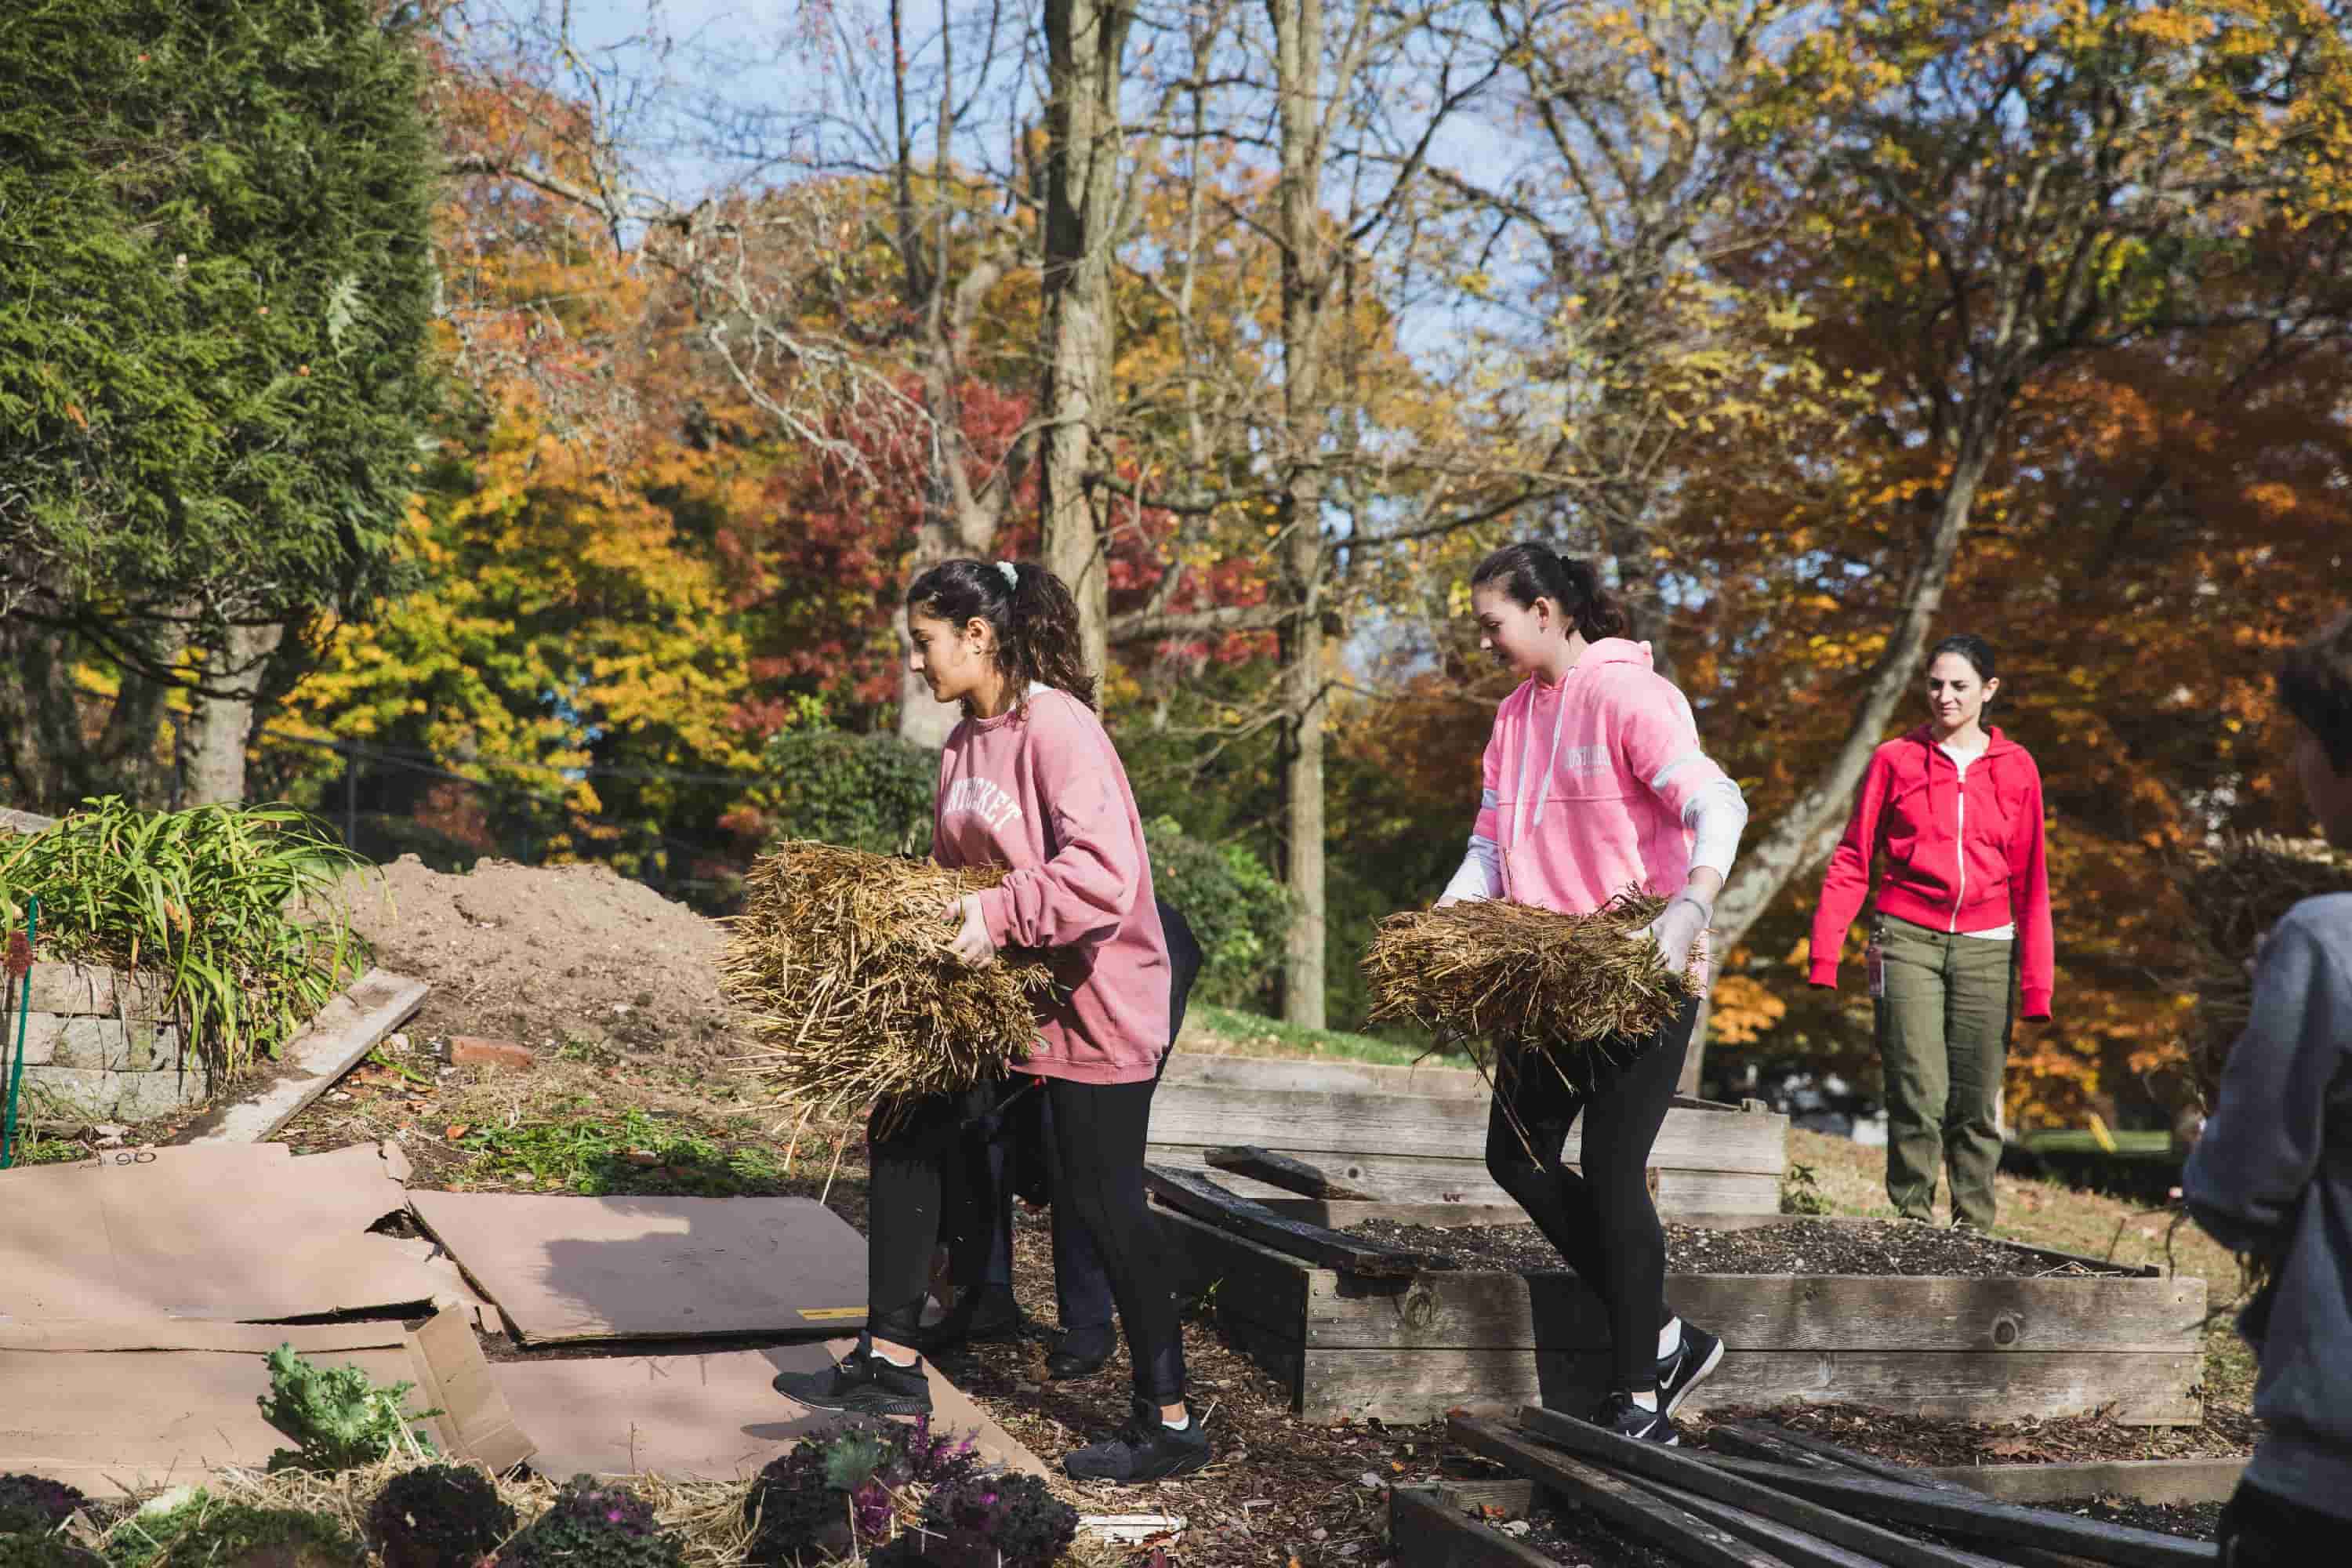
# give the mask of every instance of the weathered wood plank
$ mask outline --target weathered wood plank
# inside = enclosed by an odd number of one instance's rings
[[[2195,1425],[2202,1409],[2193,1392],[2201,1376],[2201,1355],[2145,1352],[1733,1352],[1684,1407],[1696,1412],[1715,1405],[1771,1406],[1786,1402],[1853,1404],[1916,1416],[1962,1420],[2008,1420],[2073,1415],[2107,1407],[2126,1425]],[[1511,1406],[1534,1402],[1570,1411],[1590,1409],[1608,1389],[1609,1360],[1602,1354],[1506,1350],[1288,1349],[1298,1356],[1294,1410],[1313,1419],[1367,1418],[1408,1422],[1432,1419],[1456,1406]]]
[[[2070,1553],[2129,1568],[2203,1568],[2218,1561],[2215,1545],[2060,1512],[2032,1509],[1990,1499],[1893,1482],[1864,1475],[1844,1476],[1713,1456],[1706,1462],[1737,1475],[1846,1512],[1897,1520],[1958,1532],[1989,1542],[2000,1542]]]
[[[1465,1448],[1502,1463],[1578,1504],[1591,1510],[1628,1532],[1654,1542],[1685,1561],[1705,1568],[1792,1568],[1787,1561],[1760,1550],[1618,1476],[1531,1442],[1503,1424],[1475,1418],[1457,1418],[1448,1423],[1449,1434]]]
[[[1742,1351],[1978,1351],[2000,1354],[2064,1350],[2197,1352],[2201,1346],[2207,1292],[2202,1279],[2067,1279],[1675,1274],[1666,1279],[1666,1299],[1675,1310]],[[1309,1347],[1603,1350],[1610,1343],[1605,1313],[1598,1298],[1571,1272],[1517,1274],[1465,1269],[1403,1281],[1333,1278],[1308,1289],[1304,1337]]]
[[[1211,1168],[1316,1199],[1363,1202],[1379,1202],[1376,1194],[1335,1180],[1315,1164],[1254,1146],[1205,1149],[1202,1156],[1204,1163]]]
[[[1822,1536],[1778,1522],[1772,1519],[1643,1477],[1634,1477],[1635,1483],[1663,1500],[1707,1522],[1782,1558],[1795,1568],[1886,1568],[1889,1563],[1912,1560],[1865,1556]],[[2011,1568],[1990,1559],[1945,1559],[1937,1568],[1956,1568],[1962,1563],[1969,1568]]]
[[[1208,1054],[1181,1048],[1170,1060],[1160,1084],[1179,1084],[1317,1092],[1366,1092],[1487,1100],[1492,1089],[1484,1073],[1470,1068],[1425,1064],[1389,1066],[1336,1058],[1269,1058]],[[1729,1112],[1744,1112],[1742,1105],[1677,1095],[1671,1100],[1673,1107]]]
[[[1538,1408],[1523,1408],[1518,1418],[1522,1429],[1550,1444],[1633,1475],[1646,1485],[1669,1485],[1685,1497],[1692,1494],[1784,1528],[1791,1528],[1894,1568],[1996,1568],[1985,1559],[1950,1548],[1920,1542],[1824,1506],[1714,1468],[1691,1453],[1654,1444],[1635,1443],[1596,1426]],[[1743,1525],[1718,1519],[1724,1527],[1747,1535]]]
[[[1312,1163],[1339,1181],[1371,1191],[1391,1202],[1453,1205],[1508,1206],[1509,1195],[1487,1176],[1480,1149],[1473,1148],[1459,1157],[1432,1157],[1355,1152],[1340,1154],[1292,1148],[1276,1142],[1259,1145]],[[1779,1216],[1780,1180],[1778,1173],[1665,1167],[1659,1169],[1658,1205],[1663,1217],[1694,1223],[1706,1215],[1733,1213]],[[1209,1171],[1203,1156],[1209,1145],[1155,1142],[1147,1146],[1147,1161],[1171,1168]],[[1231,1188],[1242,1194],[1268,1201],[1296,1195],[1235,1176]]]
[[[1300,1157],[1331,1169],[1333,1163],[1315,1155],[1365,1153],[1483,1158],[1489,1111],[1485,1102],[1444,1097],[1259,1089],[1242,1087],[1164,1083],[1154,1097],[1149,1142],[1213,1147],[1246,1143]],[[1685,1109],[1669,1110],[1650,1161],[1662,1168],[1741,1172],[1779,1176],[1784,1168],[1787,1118],[1776,1114]],[[1565,1156],[1572,1163],[1580,1153],[1580,1134],[1570,1132]]]
[[[1395,1488],[1390,1493],[1390,1544],[1401,1568],[1558,1568],[1544,1552],[1463,1516],[1437,1492],[1423,1488]]]
[[[1328,1276],[1330,1271],[1303,1268],[1297,1259],[1172,1209],[1154,1210],[1178,1264],[1174,1289],[1181,1300],[1204,1301],[1221,1321],[1240,1316],[1297,1347],[1307,1290],[1312,1281]]]
[[[1279,1215],[1249,1199],[1239,1197],[1202,1175],[1147,1165],[1144,1173],[1146,1188],[1164,1205],[1320,1267],[1339,1268],[1368,1277],[1409,1276],[1429,1268],[1452,1268],[1452,1260],[1440,1255],[1419,1252],[1337,1233],[1317,1226]]]
[[[2005,1501],[2029,1503],[2120,1495],[2149,1503],[2190,1505],[2226,1502],[2236,1489],[2247,1462],[2245,1458],[2073,1462],[1941,1467],[1914,1473]]]

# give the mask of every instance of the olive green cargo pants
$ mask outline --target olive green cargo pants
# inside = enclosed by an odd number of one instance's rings
[[[1891,1204],[1906,1217],[1930,1220],[1939,1170],[1948,1167],[1953,1222],[1990,1229],[1995,1218],[1994,1180],[2001,1148],[1998,1110],[2014,1010],[2014,942],[1942,932],[1884,915],[1874,925],[1884,978],[1874,1003],[1876,1045],[1881,1055],[1888,1118],[1886,1188]]]

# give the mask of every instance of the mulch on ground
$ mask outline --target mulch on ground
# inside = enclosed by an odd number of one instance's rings
[[[2100,1272],[2096,1268],[2055,1262],[1974,1233],[1904,1221],[1832,1224],[1817,1220],[1796,1219],[1750,1229],[1717,1230],[1671,1224],[1664,1226],[1669,1272],[2006,1278],[2084,1275]],[[1534,1225],[1437,1227],[1371,1219],[1349,1227],[1349,1233],[1415,1249],[1452,1255],[1465,1268],[1520,1271],[1563,1269],[1569,1266]]]

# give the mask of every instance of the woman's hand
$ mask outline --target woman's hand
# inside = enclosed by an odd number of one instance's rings
[[[959,930],[948,943],[949,951],[971,968],[984,968],[995,962],[998,951],[988,932],[982,912],[980,896],[974,892],[943,906],[942,918],[951,921],[961,920]]]
[[[1680,894],[1668,903],[1654,921],[1636,934],[1636,939],[1646,936],[1656,942],[1670,968],[1681,969],[1689,966],[1695,944],[1709,921],[1710,912],[1696,898]]]

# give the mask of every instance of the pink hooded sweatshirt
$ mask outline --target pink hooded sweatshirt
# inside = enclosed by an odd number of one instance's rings
[[[1702,749],[1688,700],[1675,686],[1653,671],[1650,646],[1620,637],[1594,641],[1558,685],[1550,688],[1531,677],[1502,702],[1484,757],[1484,792],[1474,834],[1497,845],[1503,898],[1568,913],[1587,914],[1630,887],[1669,898],[1684,888],[1692,864],[1694,807],[1705,793],[1738,802],[1737,787]],[[1728,871],[1728,849],[1715,869]]]
[[[1039,1004],[1039,1035],[1023,1070],[1081,1083],[1114,1084],[1150,1079],[1168,1039],[1171,968],[1139,812],[1118,753],[1096,714],[1065,691],[1034,686],[1024,706],[993,719],[964,719],[944,744],[935,810],[932,858],[945,868],[1003,864],[1013,868],[1002,885],[981,895],[982,919],[996,945],[1047,948],[1064,994]]]

